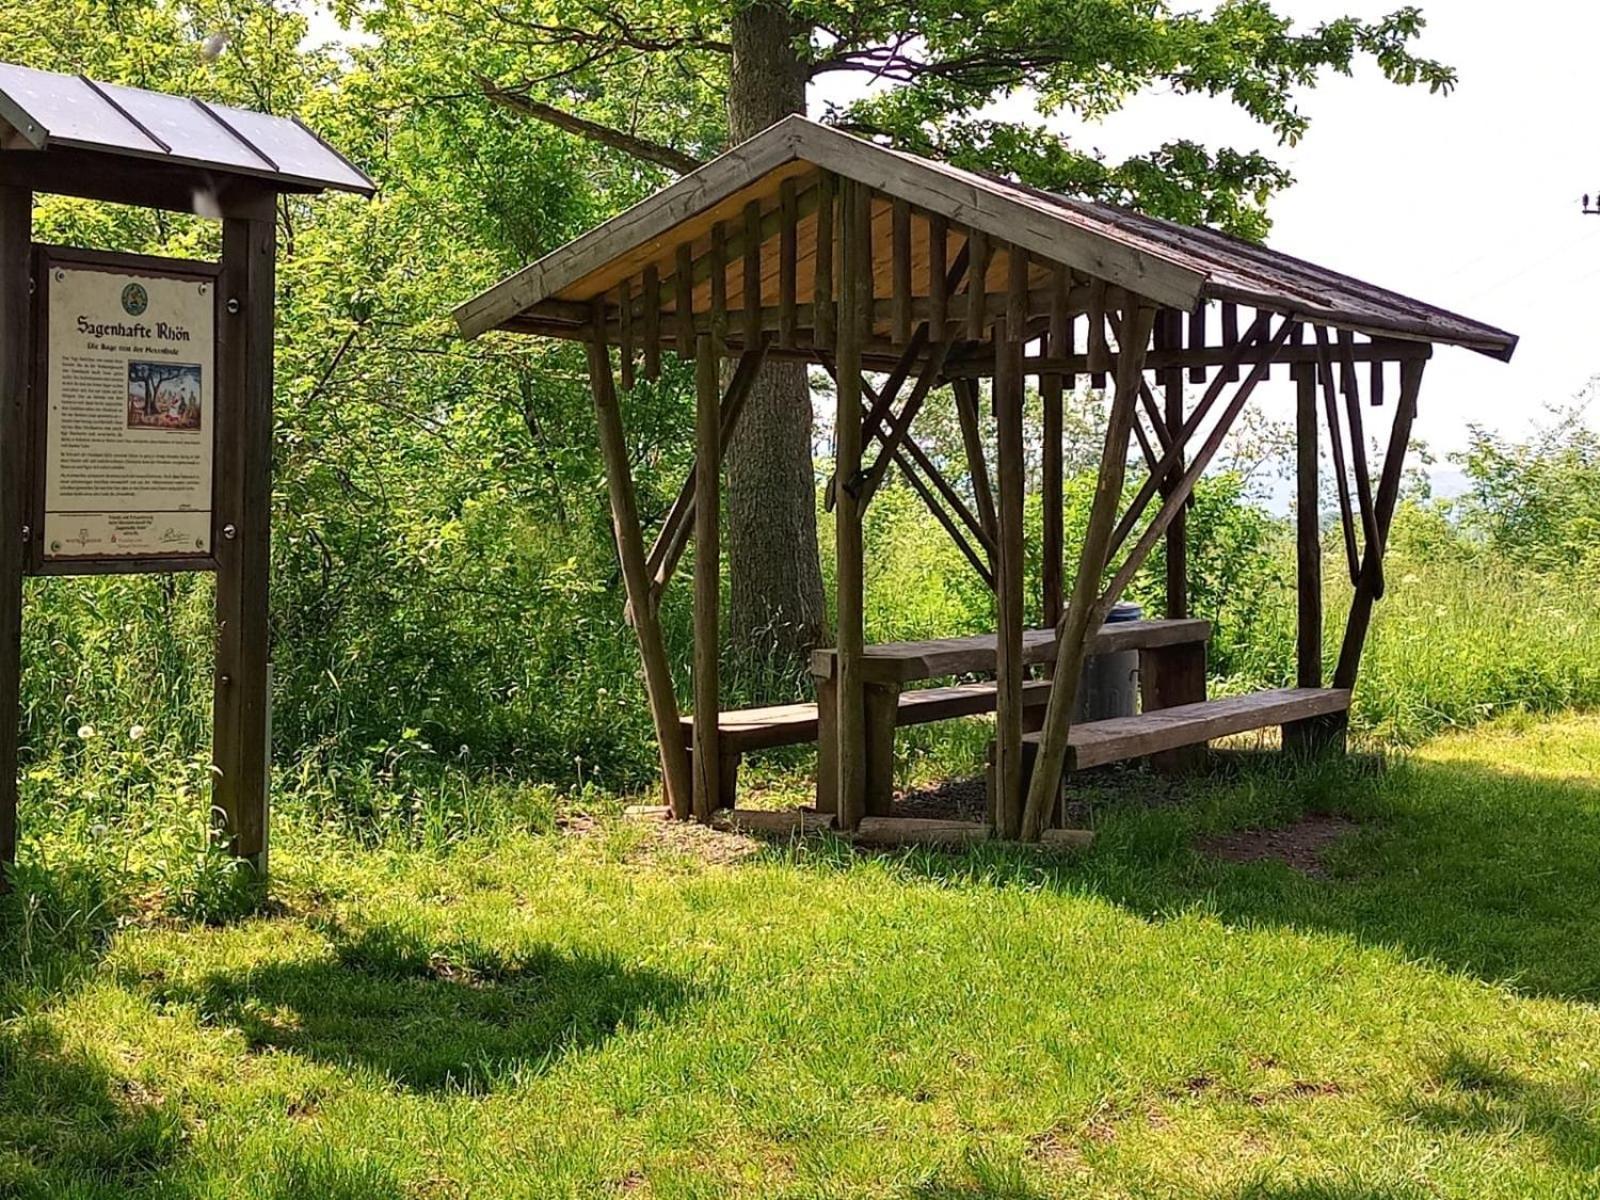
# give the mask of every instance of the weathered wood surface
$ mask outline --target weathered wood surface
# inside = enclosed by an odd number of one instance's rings
[[[1203,641],[1141,651],[1139,666],[1140,708],[1144,713],[1205,701],[1207,688],[1207,646]],[[1158,771],[1180,774],[1200,766],[1200,753],[1196,747],[1184,747],[1176,750],[1161,752],[1153,757],[1152,764]]]
[[[988,841],[992,835],[990,825],[963,821],[880,816],[870,816],[862,819],[854,834],[854,841],[863,844],[882,847],[915,845],[926,846],[962,846]]]
[[[15,860],[18,836],[17,815],[20,665],[20,646],[25,548],[20,532],[25,519],[23,430],[28,383],[30,316],[30,270],[32,194],[21,188],[0,187],[0,891],[8,887],[8,868]]]
[[[1353,585],[1358,581],[1360,570],[1360,556],[1357,543],[1347,470],[1326,327],[1318,326],[1315,330],[1318,373],[1323,393],[1325,415],[1328,429],[1329,451],[1334,475],[1349,576]]]
[[[646,690],[661,759],[663,784],[669,804],[679,818],[688,818],[692,809],[692,787],[687,756],[677,734],[678,710],[643,547],[630,463],[607,347],[597,342],[589,344],[588,360],[592,397],[595,407],[619,558],[644,670]]]
[[[866,647],[861,661],[864,680],[899,683],[973,673],[993,673],[997,666],[995,634],[979,634],[965,637],[879,644]],[[1090,639],[1088,653],[1095,654],[1156,647],[1209,640],[1210,622],[1191,618],[1180,620],[1155,619],[1104,624]],[[1029,665],[1053,662],[1057,649],[1055,628],[1038,628],[1023,631],[1023,662]],[[824,649],[812,652],[812,674],[826,678],[833,675],[835,651]]]
[[[803,809],[759,810],[725,808],[715,813],[712,822],[714,827],[728,831],[773,836],[794,836],[833,829],[835,825],[835,814]]]
[[[996,579],[996,671],[997,675],[995,824],[1003,836],[1013,837],[1020,828],[1022,779],[1021,740],[1023,731],[1022,690],[1025,674],[1022,652],[1024,602],[1024,380],[1018,368],[1023,348],[1012,320],[1013,308],[1021,319],[1020,304],[1012,304],[995,328],[995,350],[1001,367],[995,379],[999,531]],[[1024,261],[1015,247],[1007,247],[1011,273],[1015,280]]]
[[[719,711],[720,507],[721,454],[720,449],[720,388],[717,357],[712,353],[709,334],[698,338],[695,368],[696,377],[695,546],[693,601],[693,678],[694,712],[701,714]],[[720,807],[718,768],[720,760],[716,720],[695,721],[692,788],[694,815],[704,822]]]
[[[233,852],[266,872],[270,775],[270,665],[269,594],[276,222],[270,219],[224,221],[222,256],[224,294],[239,301],[239,311],[224,318],[218,368],[223,390],[217,396],[227,437],[218,440],[216,527],[224,533],[213,545],[217,564],[215,607],[217,634],[214,697],[213,808]]]
[[[1297,562],[1297,682],[1300,687],[1313,688],[1322,686],[1322,551],[1320,519],[1319,459],[1316,368],[1308,363],[1292,369],[1297,391],[1296,424],[1297,454],[1296,532]]]
[[[1072,725],[1068,735],[1067,769],[1082,769],[1151,755],[1250,731],[1345,711],[1351,702],[1348,690],[1287,688],[1178,706],[1126,717]],[[1029,743],[1038,744],[1040,733],[1026,735]]]
[[[1400,490],[1405,456],[1416,411],[1424,364],[1416,363],[1402,367],[1401,388],[1375,503],[1378,541],[1368,546],[1353,598],[1333,679],[1335,687],[1354,688],[1374,605],[1381,596],[1382,576],[1380,567]]]
[[[1273,353],[1260,346],[1249,346],[1247,332],[1243,344],[1237,339],[1228,345],[1152,351],[1145,357],[1148,370],[1222,368],[1222,383],[1239,380],[1242,368],[1267,360],[1275,364],[1293,364],[1318,361],[1315,346],[1284,346]],[[1430,358],[1434,348],[1428,343],[1382,338],[1356,344],[1352,349],[1356,361],[1364,363],[1423,361]],[[1053,353],[1024,357],[1023,370],[1030,374],[1060,373],[1070,375],[1089,373],[1100,360],[1091,354],[1058,355]],[[953,357],[944,372],[950,379],[977,379],[993,374],[992,355],[973,353]]]
[[[695,490],[697,467],[692,466],[674,502],[663,521],[647,557],[647,564],[652,584],[652,594],[657,600],[669,580],[688,542],[696,511]],[[725,453],[742,415],[746,401],[765,357],[764,350],[758,349],[741,356],[721,402],[719,424],[719,453]]]
[[[718,725],[723,753],[742,753],[814,742],[819,739],[819,707],[817,703],[800,702],[719,713]],[[903,691],[897,697],[896,727],[904,727],[994,712],[997,688],[991,681]],[[1032,679],[1024,685],[1023,702],[1033,707],[1047,702],[1050,682]],[[693,716],[680,717],[683,745],[691,746],[693,738]]]
[[[1107,424],[1093,502],[1081,546],[1075,582],[1068,605],[1056,629],[1060,645],[1057,675],[1062,685],[1053,691],[1040,734],[1038,753],[1028,787],[1020,831],[1023,840],[1036,840],[1058,804],[1066,745],[1083,662],[1110,606],[1097,596],[1108,558],[1116,510],[1121,500],[1126,470],[1126,453],[1154,317],[1154,309],[1145,304],[1130,305],[1124,313],[1116,365],[1116,388]]]
[[[860,506],[850,486],[837,488],[835,600],[837,656],[836,788],[835,799],[841,828],[854,829],[864,813],[866,788],[865,735],[861,665],[864,643],[864,538]],[[838,240],[841,248],[840,304],[836,336],[838,351],[836,430],[836,479],[844,483],[854,480],[862,468],[862,341],[868,330],[872,288],[870,248],[870,197],[867,189],[852,179],[841,180]]]

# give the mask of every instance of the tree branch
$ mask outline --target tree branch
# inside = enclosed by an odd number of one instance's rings
[[[701,160],[663,144],[580,117],[498,86],[486,79],[480,79],[484,94],[508,109],[553,125],[563,130],[622,151],[634,157],[654,163],[681,174],[690,172],[703,165]]]

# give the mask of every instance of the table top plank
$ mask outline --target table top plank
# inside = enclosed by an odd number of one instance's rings
[[[863,678],[869,682],[900,683],[971,673],[993,673],[997,668],[997,635],[980,634],[955,638],[880,644],[866,647],[862,665]],[[1089,653],[1107,653],[1207,641],[1210,634],[1210,622],[1200,619],[1155,619],[1105,624],[1090,642]],[[1026,629],[1023,638],[1023,661],[1029,665],[1052,662],[1057,654],[1054,628]],[[820,678],[832,677],[836,652],[830,648],[812,652],[812,673]]]

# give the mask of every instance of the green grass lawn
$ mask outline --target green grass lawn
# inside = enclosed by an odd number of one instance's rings
[[[9,954],[0,967],[0,1195],[287,1197],[579,1196],[1168,1197],[1355,1200],[1401,1197],[1597,1197],[1600,1184],[1600,718],[1500,725],[1430,744],[1384,775],[1352,768],[1290,776],[1260,765],[1189,787],[1183,807],[1114,803],[1097,811],[1098,846],[1072,859],[992,846],[970,855],[859,856],[830,840],[774,849],[703,831],[672,835],[612,817],[436,854],[360,850],[284,825],[272,915],[218,928],[124,915],[118,927],[62,898],[88,892],[57,864],[8,902]],[[1314,879],[1276,863],[1225,865],[1191,849],[1208,832],[1290,823],[1304,811],[1343,813],[1358,824]]]

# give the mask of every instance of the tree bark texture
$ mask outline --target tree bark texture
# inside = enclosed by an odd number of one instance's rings
[[[807,371],[801,363],[767,363],[754,383],[746,412],[726,452],[727,513],[726,548],[730,581],[728,632],[735,655],[756,679],[778,685],[803,671],[806,653],[825,639],[826,618],[817,547],[816,494],[812,444],[813,414]],[[784,117],[805,110],[806,72],[796,51],[796,39],[804,30],[783,4],[742,7],[732,18],[732,62],[727,107],[731,143],[743,142]]]

